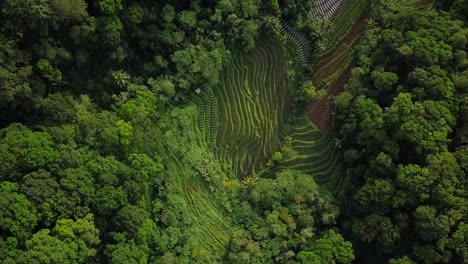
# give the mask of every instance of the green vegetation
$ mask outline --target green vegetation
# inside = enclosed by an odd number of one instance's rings
[[[366,33],[364,41],[358,48],[357,55],[359,67],[354,69],[351,79],[347,86],[347,100],[340,100],[337,113],[339,132],[338,137],[343,147],[346,175],[352,182],[344,201],[346,208],[344,218],[351,234],[358,253],[363,258],[377,258],[376,263],[392,259],[390,263],[465,263],[468,255],[466,243],[456,244],[467,220],[468,204],[466,173],[466,105],[466,89],[457,81],[467,70],[467,65],[455,57],[466,53],[468,32],[465,21],[457,20],[449,13],[432,9],[423,10],[388,3],[374,10],[380,14],[376,19],[376,27]]]
[[[257,173],[279,148],[280,144],[281,131],[290,109],[291,97],[287,77],[287,62],[280,46],[271,40],[262,38],[255,50],[247,54],[236,54],[223,73],[223,77],[219,86],[213,88],[218,104],[220,124],[214,149],[216,156],[225,164],[231,164],[235,175],[246,176]]]
[[[322,51],[326,51],[325,52],[334,48],[338,45],[355,24],[356,20],[365,12],[369,5],[369,0],[343,0],[339,6],[335,14],[331,17],[327,23],[323,32],[323,40],[321,44]]]
[[[284,158],[279,162],[278,167],[282,169],[292,169],[299,170],[312,176],[315,182],[323,186],[328,186],[330,190],[337,190],[337,186],[340,176],[340,171],[338,151],[335,147],[334,135],[330,133],[321,132],[310,123],[305,115],[299,115],[294,117],[289,128],[286,132],[286,139],[282,150],[287,153]]]
[[[77,0],[2,0],[0,6],[0,263],[38,264],[95,263],[137,264],[154,263],[335,263],[339,264],[362,263],[467,263],[468,202],[468,5],[466,0],[442,1],[411,0],[281,1],[274,0],[166,1]]]

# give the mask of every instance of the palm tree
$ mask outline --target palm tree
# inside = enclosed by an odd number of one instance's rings
[[[250,189],[254,187],[257,183],[258,179],[257,175],[253,174],[253,175],[248,176],[244,178],[241,182],[244,186],[245,188]]]
[[[368,29],[373,30],[371,29],[375,29],[376,25],[376,22],[374,18],[371,17],[367,19],[367,25]]]
[[[130,75],[126,72],[122,70],[117,70],[119,71],[115,71],[111,74],[114,81],[117,86],[121,88],[126,88],[128,84],[129,84],[131,79]]]
[[[265,15],[263,16],[262,17],[262,24],[265,29],[271,34],[272,32],[276,39],[277,39],[282,43],[287,41],[281,32],[281,24],[278,18],[271,15]]]

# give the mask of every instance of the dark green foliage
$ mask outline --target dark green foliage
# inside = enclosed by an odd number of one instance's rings
[[[303,263],[350,263],[354,258],[351,243],[344,240],[342,236],[327,228],[334,224],[339,213],[337,208],[331,204],[327,195],[319,192],[318,186],[309,175],[296,171],[286,170],[278,173],[274,179],[261,179],[244,191],[249,203],[240,203],[238,220],[246,226],[248,232],[240,231],[235,234],[230,245],[229,262],[238,263],[245,261],[264,263],[274,260],[276,262],[299,261]]]
[[[347,88],[351,95],[349,104],[339,101],[337,116],[337,121],[347,169],[347,177],[352,180],[347,199],[351,199],[353,203],[343,202],[350,208],[344,214],[353,220],[346,221],[359,249],[357,255],[361,258],[378,255],[392,263],[463,263],[465,256],[461,247],[455,249],[449,242],[453,233],[463,228],[468,211],[466,177],[465,136],[466,109],[464,100],[465,80],[466,29],[461,21],[442,11],[430,10],[420,10],[390,4],[379,6],[380,16],[375,17],[376,25],[368,31],[363,42],[358,48],[357,57],[360,67],[354,70]]]
[[[338,139],[335,146],[342,151],[346,175],[339,201],[328,192],[310,175],[286,168],[289,154],[273,151],[271,166],[240,181],[231,173],[229,159],[221,162],[206,145],[206,137],[198,126],[197,108],[189,101],[194,89],[219,85],[236,75],[220,75],[228,64],[236,74],[245,70],[236,54],[243,52],[255,57],[252,81],[235,85],[265,84],[268,89],[272,84],[272,78],[254,78],[265,64],[273,70],[290,62],[288,56],[276,56],[281,63],[268,63],[262,56],[271,56],[258,44],[268,39],[264,34],[279,34],[282,19],[294,25],[314,42],[324,34],[328,22],[319,22],[310,13],[314,1],[238,0],[204,1],[42,0],[2,0],[0,4],[0,263],[341,263],[364,262],[368,255],[390,263],[468,263],[467,243],[468,103],[468,37],[466,0],[446,1],[436,5],[446,11],[408,9],[399,1],[373,1],[369,30],[356,54],[358,64],[344,94],[336,98]],[[295,153],[306,168],[321,159],[341,163],[341,158],[328,150],[315,157],[303,150]],[[323,135],[303,125],[287,145],[298,146],[312,134]],[[227,94],[236,102],[246,102],[248,96],[234,85]],[[360,0],[358,8],[346,16],[343,11],[337,21],[352,20],[368,2]],[[267,120],[247,111],[263,130]],[[290,76],[284,72],[274,77],[285,82]],[[278,132],[278,148],[287,148]],[[232,114],[223,118],[241,118],[234,107]],[[338,36],[346,27],[327,32]],[[330,173],[327,163],[322,171]]]

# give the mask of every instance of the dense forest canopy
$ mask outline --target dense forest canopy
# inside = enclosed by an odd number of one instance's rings
[[[415,0],[314,0],[197,0],[191,1],[99,0],[0,0],[0,263],[393,263],[468,263],[468,0],[439,1]]]

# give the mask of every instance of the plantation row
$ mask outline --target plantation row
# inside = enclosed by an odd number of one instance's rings
[[[333,16],[337,10],[343,0],[319,0],[315,1],[315,7],[311,10],[311,14],[315,17],[324,18],[322,19],[327,19]]]
[[[217,100],[212,90],[209,86],[205,86],[200,94],[195,94],[192,99],[197,106],[199,113],[198,121],[203,143],[206,145],[211,146],[215,143],[217,132],[219,126],[218,113],[218,105]]]
[[[307,102],[306,109],[309,120],[313,122],[316,126],[318,128],[322,131],[330,132],[332,131],[333,119],[334,103],[332,96],[327,95],[316,99],[311,102]]]
[[[280,145],[279,133],[285,119],[291,99],[286,77],[286,62],[282,49],[276,44],[269,40],[261,40],[257,49],[250,54],[234,56],[234,60],[225,70],[220,84],[213,89],[218,102],[219,118],[220,125],[217,135],[216,144],[214,148],[216,156],[222,160],[224,164],[230,164],[235,174],[242,176],[253,174],[258,171],[265,162],[273,155]]]
[[[294,27],[287,23],[283,22],[281,28],[281,33],[285,35],[294,45],[297,51],[302,65],[305,65],[309,63],[309,60],[311,52],[311,44],[309,40],[301,33],[295,30]]]
[[[358,43],[360,38],[365,31],[367,24],[367,17],[364,13],[358,19],[351,30],[347,34],[335,47],[335,48],[326,53],[321,56],[315,66],[315,70],[313,75],[312,80],[317,87],[321,87],[330,83],[337,78],[350,62],[350,56],[354,46]]]
[[[354,25],[356,20],[361,16],[368,6],[369,2],[368,0],[347,0],[342,2],[338,9],[332,17],[331,15],[330,21],[331,27],[325,33],[324,39],[324,43],[325,51],[332,49],[347,33]]]
[[[288,136],[292,138],[292,147],[298,153],[287,155],[285,155],[284,159],[279,162],[278,168],[283,169],[296,169],[312,175],[314,179],[318,184],[325,185],[332,187],[336,185],[338,180],[340,166],[339,165],[339,157],[333,141],[334,139],[333,134],[323,132],[314,127],[308,120],[306,116],[302,115],[294,118],[293,125],[288,132]]]

